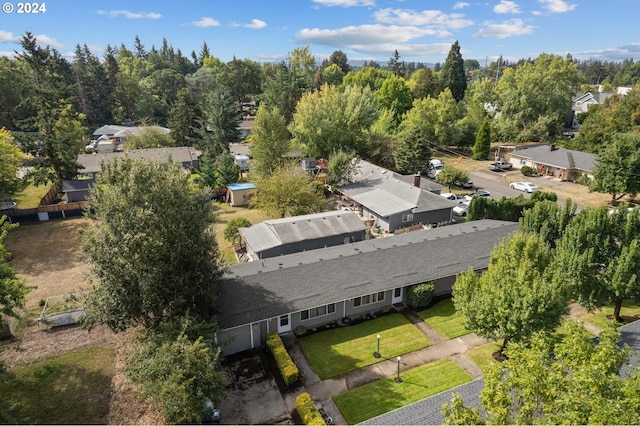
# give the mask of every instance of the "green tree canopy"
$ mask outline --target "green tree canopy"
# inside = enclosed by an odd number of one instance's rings
[[[256,189],[250,201],[250,207],[262,210],[271,216],[280,218],[313,213],[322,211],[324,206],[324,196],[316,190],[300,166],[295,164],[290,164],[275,169],[270,175],[258,177],[255,181]]]
[[[7,216],[0,216],[0,330],[4,327],[3,316],[8,316],[18,318],[18,310],[24,307],[26,295],[30,292],[32,288],[26,286],[23,281],[17,274],[14,268],[8,261],[10,254],[6,248],[4,242],[7,235],[10,230],[16,228],[18,224],[11,224],[7,222]]]
[[[436,180],[440,183],[448,186],[449,190],[451,190],[451,186],[454,185],[467,182],[469,179],[469,175],[464,171],[453,166],[445,165],[440,173],[437,175]]]
[[[226,240],[232,243],[237,243],[241,238],[240,234],[238,229],[242,227],[249,227],[253,224],[245,217],[237,217],[230,220],[225,227],[223,232],[225,240]]]
[[[412,107],[413,98],[411,91],[405,79],[394,75],[389,77],[385,80],[380,88],[376,93],[379,107],[394,111],[394,116],[396,123],[400,123],[402,116]]]
[[[582,324],[570,321],[565,324],[566,332],[560,342],[556,344],[542,333],[536,335],[530,342],[514,343],[506,350],[508,358],[502,365],[494,363],[483,372],[485,386],[481,393],[480,399],[484,412],[481,416],[477,409],[464,406],[459,394],[455,394],[450,404],[442,406],[446,424],[638,424],[640,420],[640,382],[636,372],[629,377],[622,377],[620,370],[631,354],[629,347],[619,345],[620,333],[611,322],[601,332],[597,343],[592,342],[591,337]]]
[[[537,235],[517,232],[509,239],[500,243],[491,253],[488,269],[480,275],[470,270],[458,276],[453,288],[453,298],[456,311],[463,315],[465,327],[482,337],[503,340],[500,352],[512,341],[520,341],[531,337],[535,332],[543,330],[554,330],[560,323],[562,316],[568,312],[568,301],[566,289],[552,278],[553,269],[549,267],[553,259],[550,249]]]
[[[617,321],[622,321],[620,314],[623,300],[628,299],[640,302],[640,276],[637,271],[640,260],[640,213],[636,208],[629,211],[623,206],[611,212],[603,206],[598,208],[588,208],[577,214],[565,229],[564,233],[557,246],[558,270],[580,304],[588,308],[599,307],[606,303],[614,303],[614,316]]]
[[[275,169],[284,164],[287,160],[290,148],[290,136],[286,124],[286,118],[277,107],[268,107],[261,103],[256,115],[249,139],[251,143],[251,173],[257,175],[264,176],[269,174]]]
[[[23,153],[20,149],[9,142],[12,138],[10,132],[3,128],[0,128],[0,200],[4,199],[18,189],[19,183],[17,176],[17,172],[22,164]]]
[[[464,97],[467,86],[466,74],[464,68],[464,61],[461,54],[459,42],[457,40],[451,47],[442,70],[440,71],[441,87],[445,88],[449,88],[456,102],[461,101]]]
[[[476,160],[484,160],[488,159],[491,149],[491,143],[490,122],[489,118],[485,117],[479,130],[476,136],[475,143],[473,150],[472,158]]]
[[[430,169],[429,162],[431,158],[431,150],[428,138],[425,138],[423,134],[419,128],[413,128],[406,132],[403,137],[395,152],[394,157],[396,169],[402,174],[421,173],[426,175]]]
[[[593,169],[593,178],[589,185],[590,190],[610,194],[612,195],[612,203],[621,198],[626,194],[630,194],[634,195],[640,192],[640,134],[632,133],[615,134],[609,144],[598,154],[596,162]]]
[[[222,275],[217,244],[212,230],[213,214],[212,205],[206,192],[191,191],[188,175],[176,164],[124,158],[102,166],[102,171],[91,194],[88,212],[93,224],[84,235],[82,244],[92,275],[97,281],[87,301],[87,321],[89,325],[96,323],[105,324],[115,331],[121,331],[133,326],[142,325],[148,328],[156,326],[164,321],[189,314],[203,320],[210,320],[215,310],[216,286]]]
[[[562,236],[566,228],[576,214],[577,209],[577,205],[568,198],[561,207],[556,201],[550,200],[543,200],[534,204],[533,207],[524,210],[523,215],[520,219],[520,230],[524,232],[529,232],[537,234],[554,249],[559,240]]]
[[[154,148],[175,146],[175,142],[170,133],[166,133],[159,128],[150,126],[145,128],[138,133],[127,135],[126,148],[131,149]]]
[[[319,91],[305,94],[298,104],[292,122],[288,127],[293,137],[293,142],[304,149],[305,155],[328,158],[332,152],[341,149],[347,151],[353,151],[358,155],[364,150],[368,129],[378,116],[377,107],[370,89],[366,87],[348,86],[342,90],[325,84]]]
[[[359,160],[360,159],[349,153],[340,150],[335,152],[330,155],[327,173],[327,184],[332,185],[343,185],[351,181],[351,179],[356,170]]]

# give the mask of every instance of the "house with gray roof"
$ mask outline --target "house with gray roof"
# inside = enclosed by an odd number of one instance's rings
[[[407,178],[386,169],[364,161],[359,161],[350,183],[336,188],[340,192],[358,205],[364,217],[375,219],[375,225],[383,232],[393,232],[399,229],[419,224],[437,226],[453,222],[452,211],[456,204],[438,195],[442,186],[427,180],[418,175]],[[430,182],[431,190],[427,189],[423,181]]]
[[[509,152],[505,157],[510,160],[514,167],[519,169],[527,165],[543,175],[552,176],[559,179],[572,181],[578,180],[585,174],[589,177],[593,177],[593,169],[596,159],[595,154],[558,147],[554,144],[536,146],[524,148]]]
[[[338,210],[264,221],[246,228],[239,228],[239,232],[245,245],[247,253],[252,260],[257,260],[338,245],[351,243],[364,240],[366,235],[367,227],[357,214],[351,211]]]
[[[487,268],[490,254],[495,244],[506,238],[518,229],[518,223],[492,220],[480,220],[335,246],[230,266],[219,286],[217,322],[220,328],[215,335],[216,342],[222,346],[224,356],[263,346],[268,332],[289,333],[299,326],[311,328],[390,310],[394,304],[404,303],[408,289],[415,284],[434,282],[434,296],[449,295],[457,274],[471,269],[478,271]]]
[[[79,173],[94,176],[101,171],[101,164],[111,162],[118,158],[127,157],[152,161],[168,162],[170,160],[181,165],[186,168],[197,168],[199,165],[199,159],[202,154],[202,152],[192,147],[166,147],[162,148],[138,149],[121,152],[114,152],[87,154],[79,154],[77,160],[81,166]]]

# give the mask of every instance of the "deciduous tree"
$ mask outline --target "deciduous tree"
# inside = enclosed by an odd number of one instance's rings
[[[461,183],[467,182],[469,179],[468,173],[465,172],[465,171],[449,165],[445,165],[442,170],[437,176],[437,181],[442,184],[448,186],[449,190],[451,190],[451,186]]]
[[[488,269],[480,275],[470,270],[458,276],[453,289],[453,298],[456,310],[463,315],[465,328],[473,331],[482,337],[503,340],[500,352],[504,350],[511,341],[519,341],[531,337],[535,332],[543,330],[553,330],[560,324],[562,316],[568,312],[568,301],[566,289],[552,276],[553,269],[549,267],[553,259],[551,252],[547,244],[536,235],[518,232],[495,247],[491,254]]]
[[[4,199],[18,189],[19,184],[19,180],[17,177],[17,172],[22,164],[23,152],[17,147],[10,143],[11,133],[4,128],[0,128],[0,200]]]
[[[97,280],[87,302],[87,324],[104,323],[115,331],[121,331],[140,324],[149,329],[169,320],[189,314],[201,320],[211,320],[215,311],[216,286],[222,275],[217,244],[212,230],[213,208],[206,191],[194,192],[190,187],[188,177],[178,164],[136,160],[127,157],[104,165],[91,194],[88,212],[93,224],[84,235],[82,244],[91,274]]]
[[[611,212],[604,206],[597,208],[588,208],[577,214],[566,228],[560,241],[557,246],[558,270],[580,304],[589,308],[599,307],[606,303],[614,303],[614,316],[617,321],[622,321],[620,314],[622,303],[625,299],[640,301],[640,276],[637,272],[637,267],[640,263],[640,213],[635,209],[628,211],[625,205]]]
[[[446,424],[638,424],[640,420],[640,382],[636,372],[629,377],[621,376],[621,368],[631,354],[630,347],[619,345],[620,333],[610,322],[601,332],[597,343],[594,343],[582,324],[570,321],[565,324],[567,332],[560,342],[554,345],[552,340],[542,334],[536,335],[530,342],[514,343],[507,348],[508,359],[501,365],[494,363],[483,372],[485,387],[481,392],[480,399],[483,409],[482,415],[474,408],[464,407],[458,394],[443,409]]]
[[[7,316],[19,318],[18,310],[24,307],[26,296],[32,289],[26,286],[21,278],[19,277],[14,268],[8,261],[11,255],[5,246],[4,242],[7,235],[10,230],[16,228],[18,224],[9,224],[7,221],[7,216],[0,216],[0,330],[4,328],[3,316]]]
[[[251,173],[262,176],[270,174],[273,170],[286,163],[290,148],[290,136],[286,124],[286,118],[277,107],[270,108],[262,104],[258,109],[249,139],[251,143]]]
[[[324,204],[323,194],[318,193],[300,166],[295,164],[278,167],[268,176],[259,177],[255,182],[257,188],[250,201],[250,206],[262,210],[272,217],[284,217],[315,213],[323,210]]]
[[[609,144],[598,154],[596,162],[593,169],[593,177],[589,186],[590,190],[605,193],[611,194],[613,203],[627,194],[636,195],[640,190],[640,135],[633,133],[627,133],[625,134],[615,134]]]

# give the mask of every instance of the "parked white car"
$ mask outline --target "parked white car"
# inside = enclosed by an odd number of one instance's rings
[[[458,203],[462,203],[466,201],[464,196],[460,196],[452,193],[441,193],[440,195],[444,198],[449,199],[447,200],[453,201]]]
[[[470,202],[468,201],[464,201],[458,205],[453,208],[453,214],[457,216],[466,216],[467,210],[469,206]]]
[[[514,189],[519,190],[524,192],[531,193],[539,191],[539,189],[537,186],[530,182],[514,182],[509,185],[511,189]]]

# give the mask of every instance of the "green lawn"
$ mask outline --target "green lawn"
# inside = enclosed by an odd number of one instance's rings
[[[441,334],[451,339],[470,333],[471,332],[463,327],[463,317],[455,312],[453,300],[449,298],[441,301],[428,309],[417,313],[429,326],[430,326],[436,330]]]
[[[414,402],[439,393],[470,381],[471,377],[461,368],[449,359],[444,359],[405,371],[401,373],[402,383],[396,383],[393,377],[380,380],[333,397],[334,401],[348,424],[355,424]]]
[[[300,338],[300,344],[311,365],[321,380],[348,372],[431,345],[430,340],[400,314],[392,313],[355,325],[328,330]],[[377,334],[381,335],[380,346],[381,358],[376,358],[372,355],[377,349]]]
[[[232,244],[224,239],[224,229],[229,221],[237,217],[243,217],[249,220],[252,225],[262,222],[269,219],[262,211],[255,209],[250,209],[246,207],[233,207],[226,203],[216,203],[217,210],[216,217],[214,224],[214,228],[217,242],[225,264],[230,265],[238,263],[234,253]]]
[[[496,362],[492,355],[492,354],[500,349],[501,342],[493,342],[483,345],[472,348],[465,352],[465,355],[479,366],[483,372],[492,362]]]
[[[34,208],[38,207],[43,197],[46,195],[50,188],[50,186],[46,185],[37,186],[33,184],[31,180],[29,180],[22,186],[21,190],[13,194],[13,201],[17,203],[17,208],[26,209]]]
[[[590,313],[588,312],[583,313],[578,316],[582,321],[590,323],[597,327],[603,329],[613,315],[613,304],[609,304],[600,309],[594,311]],[[620,314],[624,320],[624,324],[626,324],[634,321],[640,319],[640,307],[634,304],[630,301],[624,300]]]
[[[0,394],[3,402],[0,417],[0,424],[107,424],[108,418],[111,380],[114,373],[114,348],[94,346],[59,356],[53,356],[34,362],[15,366],[4,373],[0,373]]]

